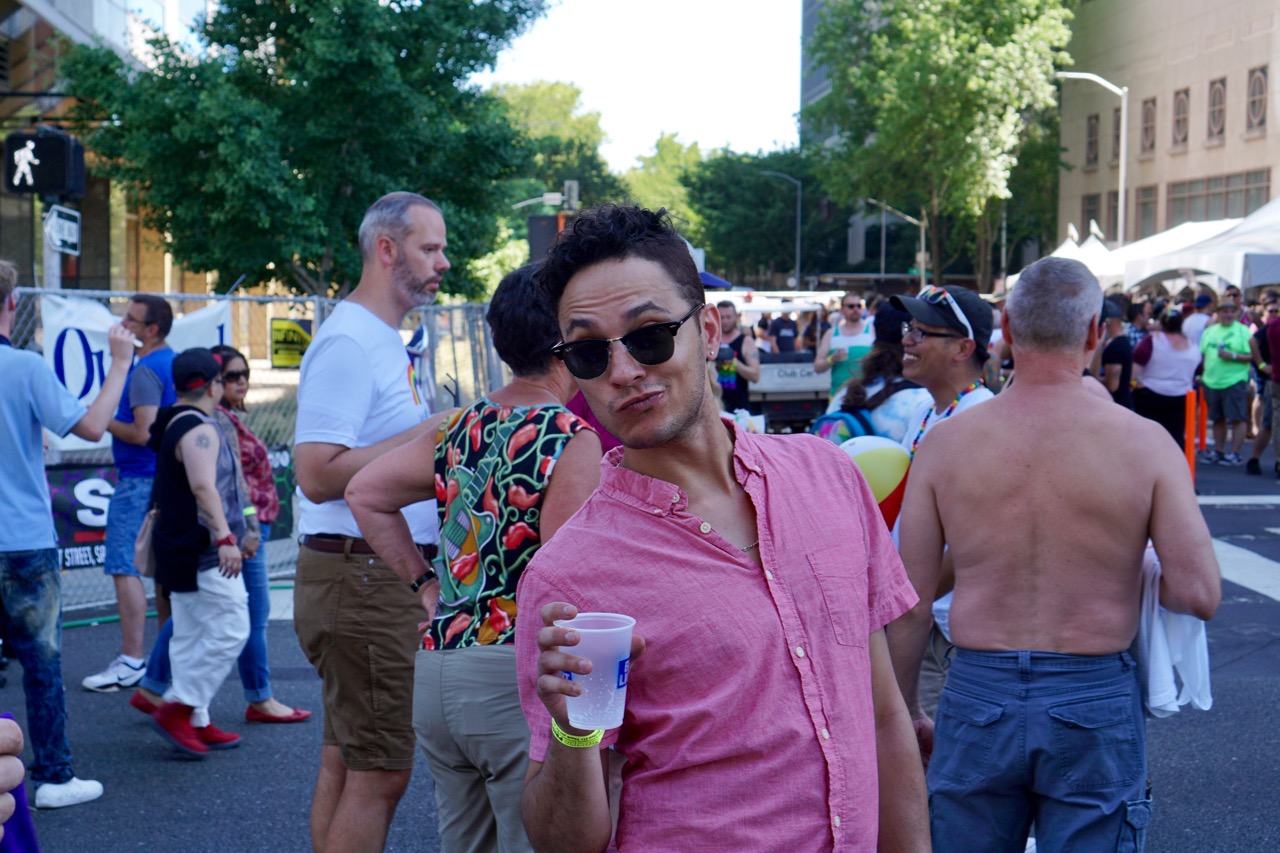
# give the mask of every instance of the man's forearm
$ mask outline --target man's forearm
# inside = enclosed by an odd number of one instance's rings
[[[429,421],[423,423],[371,445],[360,447],[339,449],[331,458],[323,460],[299,460],[302,464],[297,465],[298,484],[307,498],[313,502],[320,503],[342,498],[352,478],[367,464],[383,454],[412,440],[424,432]],[[309,445],[303,443],[295,450],[295,454]]]
[[[886,627],[886,635],[893,668],[904,702],[911,718],[919,717],[923,713],[919,703],[918,688],[921,666],[933,623],[932,610],[932,600],[922,598],[918,604]]]
[[[197,503],[197,513],[201,524],[205,526],[216,539],[222,538],[231,532],[230,527],[224,513],[221,497],[218,492],[216,486],[211,484],[200,484],[192,487],[192,491]]]
[[[526,781],[521,804],[524,821],[531,843],[537,851],[598,853],[607,849],[612,832],[612,821],[600,750],[566,747],[552,740],[545,761]]]
[[[876,735],[879,794],[879,829],[878,850],[887,853],[926,853],[931,849],[928,808],[928,799],[920,753],[910,719],[906,713],[896,711],[886,719],[877,721]]]
[[[126,423],[112,418],[107,427],[107,431],[113,436],[129,444],[142,446],[147,444],[149,437],[149,430],[142,430],[138,423]]]
[[[111,369],[107,372],[98,395],[88,408],[86,414],[76,426],[76,433],[92,441],[97,441],[108,429],[113,420],[112,416],[119,403],[128,374],[129,364],[113,361]]]

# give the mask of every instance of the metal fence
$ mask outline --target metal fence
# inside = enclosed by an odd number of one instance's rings
[[[266,549],[269,574],[274,578],[292,577],[297,550],[292,456],[297,402],[298,368],[272,367],[271,319],[278,318],[311,322],[314,333],[338,301],[313,297],[232,295],[224,296],[173,293],[164,295],[179,317],[219,301],[231,303],[231,328],[226,341],[247,356],[252,376],[243,421],[271,450],[283,507]],[[101,533],[107,500],[115,484],[109,440],[98,448],[74,451],[47,450],[46,456],[63,561],[63,601],[68,611],[115,604],[113,583],[101,570]],[[454,306],[431,306],[406,316],[400,331],[407,344],[425,339],[422,369],[434,409],[467,404],[504,381],[504,369],[492,346],[484,318],[487,304],[465,304]],[[12,342],[15,347],[42,352],[46,344],[39,296],[50,295],[88,299],[107,306],[117,317],[125,313],[133,292],[19,288]],[[81,523],[74,540],[61,520],[73,514],[89,524],[87,531]],[[149,596],[153,591],[149,580],[144,580]]]

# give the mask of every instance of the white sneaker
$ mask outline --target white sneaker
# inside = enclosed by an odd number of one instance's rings
[[[74,777],[64,783],[46,783],[39,786],[35,793],[35,807],[43,809],[61,808],[93,801],[102,796],[104,788],[100,782],[92,780],[84,780]]]
[[[123,688],[130,688],[137,685],[145,673],[145,662],[135,668],[121,657],[117,657],[104,671],[87,677],[82,680],[82,687],[87,690],[98,692],[115,692]]]

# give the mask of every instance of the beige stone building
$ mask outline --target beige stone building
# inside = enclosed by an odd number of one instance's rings
[[[1070,51],[1075,63],[1070,71],[1093,73],[1128,91],[1126,204],[1124,242],[1130,242],[1185,222],[1245,216],[1272,199],[1273,170],[1280,165],[1280,128],[1270,84],[1271,77],[1280,71],[1280,2],[1268,0],[1085,0],[1078,5]],[[1100,85],[1085,80],[1062,80],[1061,135],[1064,161],[1072,168],[1061,173],[1059,200],[1059,238],[1065,238],[1071,223],[1086,237],[1091,218],[1101,226],[1109,243],[1117,241],[1120,158],[1120,98]]]

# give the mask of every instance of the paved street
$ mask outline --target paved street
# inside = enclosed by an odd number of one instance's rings
[[[318,760],[321,726],[318,717],[304,724],[277,726],[243,723],[244,704],[234,675],[212,706],[214,722],[245,735],[244,746],[195,762],[178,758],[127,703],[127,694],[97,695],[80,690],[79,679],[103,666],[116,651],[118,628],[108,624],[66,630],[64,641],[71,739],[79,775],[103,781],[107,794],[98,802],[57,812],[36,813],[36,824],[44,849],[50,853],[89,851],[301,851],[307,849],[307,809]],[[1201,466],[1198,487],[1227,578],[1221,611],[1209,628],[1215,705],[1209,713],[1190,711],[1149,723],[1151,776],[1157,802],[1147,849],[1156,853],[1280,850],[1280,823],[1273,806],[1280,798],[1274,711],[1280,704],[1280,488],[1273,476],[1247,477],[1242,469]],[[318,711],[320,683],[299,651],[289,621],[273,621],[269,636],[275,689],[281,700]],[[438,851],[430,777],[420,762],[393,826],[388,849],[396,851]],[[0,707],[11,708],[22,723],[20,669],[13,663]],[[1269,453],[1263,467],[1272,470]]]

